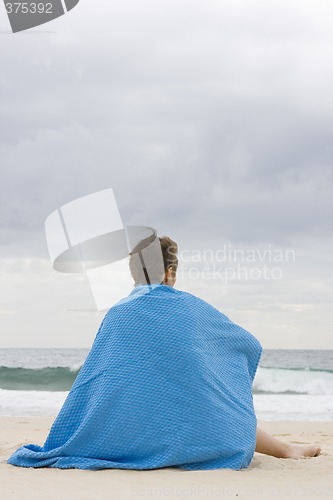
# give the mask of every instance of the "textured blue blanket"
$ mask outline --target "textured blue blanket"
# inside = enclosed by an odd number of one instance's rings
[[[130,295],[111,308],[104,317],[90,352],[75,381],[57,417],[43,446],[31,444],[20,447],[8,460],[9,464],[25,467],[46,467],[92,469],[118,468],[125,469],[152,469],[164,467],[177,467],[188,470],[225,468],[240,469],[248,466],[253,456],[256,438],[256,419],[253,407],[252,386],[262,349],[257,339],[204,301],[188,293],[177,290],[165,285],[137,286]]]

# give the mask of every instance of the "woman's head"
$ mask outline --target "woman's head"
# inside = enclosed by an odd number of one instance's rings
[[[153,235],[140,241],[133,249],[130,254],[130,260],[129,262],[130,270],[136,286],[141,285],[163,283],[170,286],[174,286],[176,279],[176,273],[178,265],[178,260],[177,256],[178,248],[177,243],[167,236],[159,237]]]

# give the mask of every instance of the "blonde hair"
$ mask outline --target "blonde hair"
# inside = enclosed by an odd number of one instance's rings
[[[143,284],[160,283],[163,281],[164,275],[171,267],[174,274],[177,270],[178,266],[178,260],[177,256],[178,250],[178,244],[168,236],[158,237],[155,234],[140,241],[133,249],[130,253],[129,267],[136,286],[137,285]]]

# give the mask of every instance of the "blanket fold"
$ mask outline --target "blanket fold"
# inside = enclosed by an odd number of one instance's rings
[[[25,467],[45,467],[89,469],[94,470],[109,468],[130,469],[152,469],[164,467],[177,467],[187,470],[198,470],[223,468],[240,469],[248,466],[254,454],[256,438],[256,419],[253,406],[252,385],[262,351],[262,347],[257,339],[206,302],[188,293],[163,285],[143,285],[135,288],[130,295],[111,308],[104,317],[89,353],[55,421],[43,446],[28,444],[17,449],[8,460],[9,464]]]

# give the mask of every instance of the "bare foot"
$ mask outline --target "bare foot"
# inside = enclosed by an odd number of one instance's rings
[[[299,458],[308,457],[315,457],[319,455],[320,455],[321,449],[321,448],[317,446],[301,445],[288,445],[285,454],[284,458],[299,459]]]

